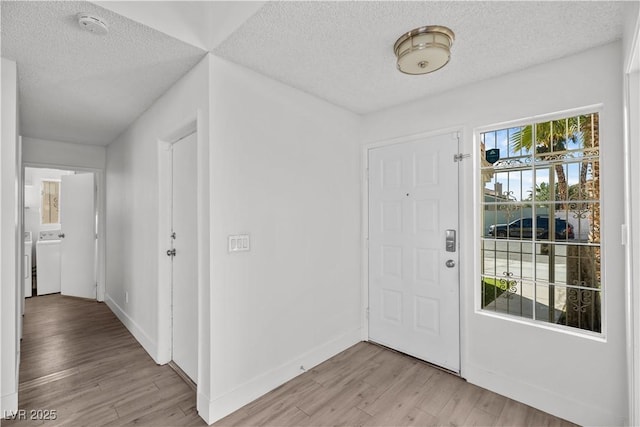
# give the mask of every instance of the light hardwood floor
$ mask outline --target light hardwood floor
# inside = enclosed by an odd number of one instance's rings
[[[214,424],[218,426],[573,426],[573,424],[471,384],[456,376],[418,360],[373,344],[362,342],[321,364]]]
[[[105,304],[87,300],[53,295],[28,298],[26,304],[20,373],[19,408],[25,410],[28,419],[31,410],[56,410],[57,419],[48,421],[14,420],[2,420],[2,426],[44,425],[49,426],[112,426],[131,425],[168,426],[206,426],[195,410],[195,393],[168,365],[158,366],[131,335]]]
[[[27,299],[22,355],[19,407],[27,411],[42,409],[57,410],[56,421],[33,421],[3,420],[2,424],[8,426],[44,425],[87,426],[109,425],[188,426],[206,425],[196,414],[194,391],[168,366],[157,366],[104,304],[56,295]],[[512,400],[472,385],[459,378],[415,359],[369,343],[359,343],[217,422],[216,426],[534,426],[568,426],[572,424]]]

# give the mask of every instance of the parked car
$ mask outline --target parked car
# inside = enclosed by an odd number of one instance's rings
[[[511,237],[509,238],[530,239],[534,234],[533,217],[524,217],[505,224],[497,224],[489,226],[489,235],[494,237],[503,238]],[[559,240],[574,239],[574,227],[564,219],[555,218],[555,240]],[[545,216],[537,216],[536,220],[535,235],[537,239],[545,240],[549,240],[549,218]]]

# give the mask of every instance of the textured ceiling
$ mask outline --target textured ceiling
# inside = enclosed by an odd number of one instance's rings
[[[209,1],[189,1],[185,0],[175,1],[128,0],[122,1],[107,0],[105,1],[92,1],[93,3],[146,25],[164,32],[169,35],[206,50],[212,50],[231,33],[237,29],[248,18],[264,5],[265,1],[225,1],[221,0]]]
[[[21,125],[23,136],[88,144],[105,145],[111,142],[175,82],[195,65],[206,53],[202,50],[88,2],[56,1],[2,1],[1,53],[3,57],[15,60],[18,66]],[[91,12],[101,17],[109,24],[110,32],[104,36],[82,31],[74,17],[79,12]]]
[[[111,11],[89,2],[51,1],[2,1],[1,55],[18,62],[22,135],[31,137],[104,145],[113,140],[177,80],[201,59],[205,52],[194,45],[212,48],[215,54],[358,113],[375,111],[565,56],[619,39],[622,34],[624,2],[595,1],[533,2],[524,1],[506,2],[359,1],[351,2],[268,2],[260,9],[260,1],[237,8],[233,2],[139,2],[105,4]],[[395,41],[404,32],[423,25],[446,25],[456,33],[451,62],[441,70],[425,76],[407,76],[396,71],[392,48]],[[79,30],[74,18],[79,11],[96,13],[107,21],[111,31],[104,37]],[[118,14],[114,10],[145,23],[156,30]]]
[[[372,112],[474,82],[505,74],[611,42],[622,37],[624,5],[620,2],[527,2],[523,1],[507,2],[269,2],[213,51],[217,55],[358,113]],[[414,28],[426,25],[443,25],[452,29],[456,35],[450,63],[444,68],[429,75],[409,76],[396,71],[393,44],[400,35]]]

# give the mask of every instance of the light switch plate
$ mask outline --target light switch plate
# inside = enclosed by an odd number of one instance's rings
[[[231,252],[250,251],[250,239],[248,234],[244,234],[242,235],[232,235],[228,236],[228,251]]]

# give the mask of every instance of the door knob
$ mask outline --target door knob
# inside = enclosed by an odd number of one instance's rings
[[[168,256],[172,257],[176,255],[176,250],[175,248],[173,249],[167,250],[167,256]]]
[[[451,260],[447,260],[445,264],[448,268],[451,268],[455,267],[455,261],[450,259]]]
[[[65,238],[65,234],[63,233],[61,233],[57,235],[59,236],[57,237],[61,238]]]

